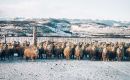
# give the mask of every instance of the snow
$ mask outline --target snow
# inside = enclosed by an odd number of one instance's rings
[[[120,34],[127,34],[125,35],[130,34],[129,29],[129,28],[120,27],[112,26],[113,27],[105,26],[103,27],[99,25],[85,25],[87,26],[83,25],[79,26],[80,25],[72,25],[71,27],[71,31],[74,32],[79,32],[80,33],[81,32],[94,34],[97,33],[107,33]]]
[[[52,35],[55,35],[58,36],[56,35],[61,36],[71,36],[71,34],[67,33],[64,32],[59,29],[58,29],[51,27],[47,26],[48,28],[57,33],[52,33]]]
[[[54,41],[58,42],[56,41],[63,42],[64,41],[76,43],[81,42],[88,42],[86,43],[95,41],[104,42],[118,42],[116,41],[120,42],[124,42],[129,43],[130,41],[130,39],[128,38],[72,38],[58,37],[38,37],[37,39],[38,43],[42,42],[43,41],[52,40],[50,41]],[[28,41],[32,44],[33,44],[33,37],[8,37],[6,38],[7,42],[18,41],[20,41],[22,44],[25,40]],[[2,39],[1,42],[4,42],[6,40]]]
[[[4,62],[0,62],[0,80],[129,80],[130,76],[129,72],[130,70],[130,63],[128,62],[116,62],[118,61],[112,62],[107,62],[97,61],[79,60],[81,61],[75,60],[38,60],[34,62],[27,62],[23,60],[23,61]]]

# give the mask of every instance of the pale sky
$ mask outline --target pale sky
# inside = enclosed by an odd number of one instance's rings
[[[117,20],[126,21],[130,21],[130,0],[0,0],[0,17],[11,17],[9,18],[17,17],[34,18],[70,18],[75,19],[73,18],[82,19],[102,19]]]

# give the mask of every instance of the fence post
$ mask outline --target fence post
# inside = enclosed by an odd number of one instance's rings
[[[37,46],[37,27],[35,26],[33,26],[33,42],[34,46]]]

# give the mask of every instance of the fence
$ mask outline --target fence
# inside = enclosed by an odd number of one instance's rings
[[[91,42],[95,41],[102,42],[118,42],[116,41],[120,42],[124,42],[129,43],[130,41],[130,39],[128,38],[80,38],[66,37],[37,37],[37,41],[38,43],[44,41],[51,40],[49,41],[54,41],[63,42],[63,41],[76,43],[81,42]],[[18,41],[22,42],[21,43],[25,41],[25,40],[30,42],[32,45],[33,41],[33,37],[7,37],[6,41],[7,39],[7,42]],[[3,39],[0,41],[4,42],[4,39]]]

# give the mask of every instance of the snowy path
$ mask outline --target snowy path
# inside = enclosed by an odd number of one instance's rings
[[[130,62],[110,62],[94,61],[80,60],[82,61],[74,60],[40,60],[41,61],[31,62],[20,61],[12,62],[0,62],[0,80],[130,80]]]

